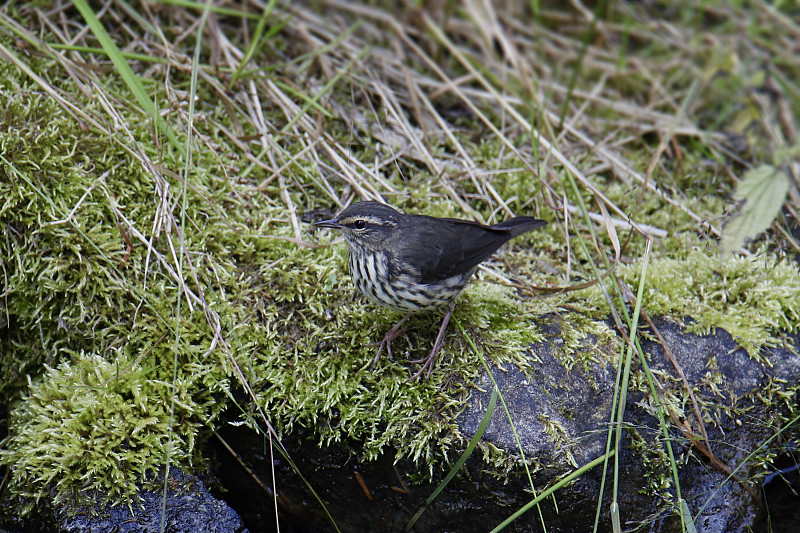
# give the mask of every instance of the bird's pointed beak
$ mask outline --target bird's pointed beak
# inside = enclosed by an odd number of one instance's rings
[[[325,228],[340,229],[344,226],[338,223],[338,219],[334,218],[334,219],[325,220],[314,223],[315,226]]]

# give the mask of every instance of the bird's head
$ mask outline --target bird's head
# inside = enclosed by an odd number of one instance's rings
[[[340,230],[348,244],[350,248],[357,247],[366,248],[370,250],[380,249],[386,240],[391,237],[398,226],[402,214],[389,206],[373,201],[364,201],[354,203],[345,209],[335,218],[315,223],[315,226]]]

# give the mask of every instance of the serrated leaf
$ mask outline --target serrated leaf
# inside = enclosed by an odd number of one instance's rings
[[[741,247],[747,239],[751,239],[767,229],[778,215],[785,200],[789,185],[788,176],[782,171],[770,165],[763,165],[747,172],[739,183],[734,194],[734,199],[738,201],[745,201],[738,211],[724,227],[720,246],[722,258],[726,258],[732,251]]]

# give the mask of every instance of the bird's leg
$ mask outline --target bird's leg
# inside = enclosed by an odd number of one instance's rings
[[[426,378],[430,378],[434,365],[436,356],[438,352],[444,344],[444,336],[454,308],[455,303],[454,301],[449,304],[448,309],[444,317],[432,349],[427,358],[415,361],[412,362],[417,363],[423,363],[422,367],[410,379],[414,379],[422,375],[427,369]]]
[[[378,351],[371,365],[371,368],[375,368],[383,350],[385,348],[390,359],[392,359],[391,342],[406,330],[400,328],[412,314],[408,313],[390,329],[385,335],[383,339],[380,343],[372,343],[378,345]]]

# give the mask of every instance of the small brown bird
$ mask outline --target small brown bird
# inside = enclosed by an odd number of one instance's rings
[[[413,377],[418,377],[427,370],[427,377],[431,374],[437,353],[442,345],[445,332],[457,297],[479,265],[510,239],[546,225],[546,221],[528,217],[518,217],[490,226],[467,220],[404,214],[386,205],[372,201],[362,201],[345,208],[336,218],[317,222],[315,226],[340,230],[349,246],[349,267],[351,278],[359,290],[372,302],[407,314],[388,331],[380,344],[372,366],[376,365],[384,347],[391,358],[391,342],[402,333],[401,327],[411,313],[445,306],[449,306],[432,349],[427,358],[414,362],[425,363]]]

